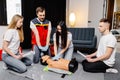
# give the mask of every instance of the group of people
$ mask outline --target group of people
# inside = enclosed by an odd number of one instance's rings
[[[74,72],[77,68],[78,64],[76,60],[75,62],[75,59],[72,59],[72,57],[74,49],[72,39],[72,34],[67,29],[67,27],[64,21],[60,21],[57,26],[56,29],[56,31],[53,36],[54,50],[54,52],[55,56],[53,57],[47,56],[49,55],[48,53],[50,42],[50,36],[52,28],[51,26],[51,22],[45,18],[45,8],[41,7],[37,7],[36,9],[36,13],[37,17],[31,20],[30,23],[30,27],[32,31],[32,38],[31,42],[33,46],[33,50],[35,53],[32,60],[26,57],[23,57],[23,54],[21,50],[20,43],[23,42],[24,38],[23,29],[23,17],[17,14],[13,16],[13,17],[8,27],[8,29],[4,35],[3,40],[3,50],[2,59],[9,69],[13,70],[19,73],[22,73],[27,71],[27,67],[25,66],[29,66],[33,63],[35,64],[37,63],[42,59],[41,63],[45,63],[50,67],[62,69],[72,71],[70,72]],[[98,28],[99,30],[102,34],[98,48],[96,52],[92,54],[86,56],[86,60],[82,61],[83,69],[88,72],[106,72],[108,68],[109,69],[113,67],[115,63],[115,51],[116,39],[112,34],[110,31],[110,23],[108,19],[101,19],[99,23],[99,27]],[[71,65],[75,66],[73,67],[69,66]]]

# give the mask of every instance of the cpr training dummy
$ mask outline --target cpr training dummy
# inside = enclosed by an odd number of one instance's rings
[[[70,61],[68,60],[62,59],[64,58],[60,58],[57,60],[53,60],[49,57],[51,56],[46,55],[44,57],[43,55],[41,59],[40,60],[40,61],[42,65],[46,65],[48,66],[43,69],[46,71],[48,70],[53,71],[59,73],[65,74],[69,74],[73,73],[77,70],[78,66],[78,63],[75,58]]]

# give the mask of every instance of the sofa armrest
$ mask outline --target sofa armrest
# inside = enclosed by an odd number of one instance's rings
[[[91,48],[96,48],[97,40],[97,38],[96,34],[93,38],[93,39],[92,43]]]

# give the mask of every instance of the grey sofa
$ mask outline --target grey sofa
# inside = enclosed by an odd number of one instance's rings
[[[79,48],[79,50],[84,48],[86,52],[86,48],[88,52],[88,48],[90,50],[96,49],[97,37],[95,35],[95,29],[93,28],[68,28],[68,29],[72,34],[73,41],[74,47],[74,48],[78,50]],[[54,27],[52,28],[51,37],[51,43],[53,43],[53,34],[55,33],[56,29],[56,27]]]
[[[93,28],[68,28],[68,30],[72,33],[73,37],[73,43],[75,48],[80,48],[78,49],[83,48],[87,48],[92,49],[96,48],[97,38],[95,35],[95,29]]]

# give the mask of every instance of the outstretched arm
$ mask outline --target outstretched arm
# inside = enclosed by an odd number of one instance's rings
[[[40,36],[39,38],[37,27],[36,29],[35,24],[33,24],[32,20],[30,23],[30,27],[35,36],[36,40],[38,46],[41,46],[40,40]]]
[[[50,41],[50,37],[51,31],[51,22],[49,22],[48,29],[47,39],[46,44],[48,46]]]
[[[105,54],[102,55],[102,56],[95,58],[91,59],[93,58],[88,58],[86,59],[90,62],[102,61],[110,58],[111,55],[114,49],[115,48],[109,47],[107,47]]]

